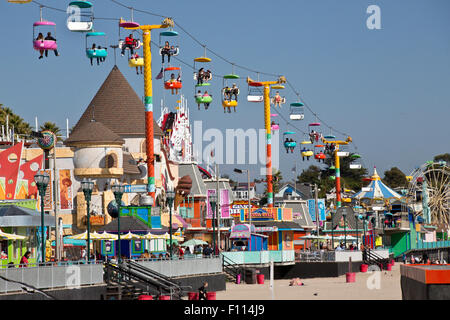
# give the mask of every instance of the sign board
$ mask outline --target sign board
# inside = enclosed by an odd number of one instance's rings
[[[248,209],[248,202],[246,201],[235,201],[231,206],[230,211],[230,215],[233,217],[239,217],[240,215],[241,209]],[[253,208],[253,205],[250,206]]]
[[[90,224],[93,225],[104,225],[105,223],[104,216],[90,216]]]
[[[73,202],[72,183],[71,170],[69,169],[61,169],[63,170],[59,170],[59,179],[60,206],[60,210],[73,210]]]
[[[148,186],[146,185],[125,185],[125,193],[143,193],[148,192]]]
[[[207,207],[207,214],[206,218],[208,219],[212,219],[213,217],[213,213],[210,202],[210,196],[217,194],[215,189],[208,189],[207,192],[207,197],[206,201]],[[214,212],[215,212],[217,208],[214,208]],[[216,214],[215,215],[216,217]]]
[[[237,224],[239,225],[234,225],[231,230],[230,238],[250,238],[250,225],[246,224]]]
[[[255,227],[255,231],[258,232],[277,232],[278,230],[279,229],[275,226],[271,227]]]
[[[319,217],[319,221],[324,221],[326,220],[325,203],[325,199],[318,199],[318,205]],[[312,219],[312,221],[316,221],[315,202],[315,200],[313,199],[309,199],[308,202],[308,210],[310,215]]]

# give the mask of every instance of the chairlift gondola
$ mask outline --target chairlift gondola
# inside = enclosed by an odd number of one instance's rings
[[[87,1],[73,1],[69,3],[69,7],[67,10],[68,13],[72,13],[71,7],[76,7],[75,15],[71,15],[67,21],[67,27],[70,31],[77,32],[90,32],[93,28],[93,6],[91,2]]]
[[[286,136],[290,135],[295,134],[297,133],[290,131],[288,131],[283,133],[284,145],[286,149],[286,150],[288,154],[290,150],[292,154],[297,144],[292,138],[289,138]]]
[[[231,107],[233,107],[235,112],[236,112],[236,107],[238,104],[238,97],[240,93],[240,90],[238,86],[234,83],[230,86],[228,82],[232,80],[237,80],[240,78],[238,75],[234,74],[234,69],[233,67],[233,72],[230,74],[224,75],[223,78],[222,101],[222,105],[224,109],[224,113],[225,112],[227,107],[229,114],[231,111]]]
[[[250,102],[256,102],[256,103],[265,101],[264,100],[264,98],[263,93],[261,87],[264,85],[260,82],[252,82],[248,83],[248,89],[247,101]]]
[[[274,122],[275,121],[272,121],[271,126],[271,130],[274,131],[278,131],[279,129],[279,124]],[[276,117],[279,115],[277,114],[271,114],[271,117]]]
[[[33,24],[33,48],[41,53],[41,58],[43,51],[51,50],[57,52],[57,45],[56,40],[46,40],[43,34],[42,30],[49,30],[49,28],[53,30],[53,35],[52,39],[55,39],[56,35],[56,23],[49,21],[44,21],[42,13],[43,5],[40,8],[40,20]],[[51,32],[48,32],[46,35],[51,36]]]
[[[290,119],[293,120],[303,120],[304,118],[304,104],[300,102],[290,103]]]
[[[181,68],[179,67],[168,67],[163,69],[163,74],[164,88],[167,90],[171,90],[173,95],[174,94],[178,94],[178,91],[182,88],[181,73]],[[175,73],[172,71],[178,71],[178,75],[179,76],[175,77]],[[170,77],[166,77],[166,75],[169,71],[171,73]]]
[[[167,39],[164,44],[163,46],[162,43],[162,37],[168,37],[172,38],[178,36],[178,32],[173,30],[171,27],[169,30],[164,31],[160,32],[159,37],[159,53],[162,57],[162,61],[163,65],[165,63],[164,56],[167,56],[168,63],[170,66],[170,57],[173,56],[178,56],[179,54],[179,44],[177,43],[173,44],[173,40],[172,42],[171,40],[172,44]]]
[[[93,42],[93,46],[89,45],[89,39],[92,39],[92,37],[106,37],[106,34],[103,32],[89,32],[87,33],[86,34],[86,56],[91,59],[96,58],[106,58],[108,54],[106,49],[107,43],[106,38],[104,41],[104,46],[99,46]]]

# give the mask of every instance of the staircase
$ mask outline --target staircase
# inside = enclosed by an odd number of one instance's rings
[[[222,256],[222,260],[223,270],[229,282],[234,282],[236,279],[237,275],[241,273],[240,270],[240,269],[236,264],[235,262],[228,258],[223,255]]]
[[[363,259],[364,263],[370,265],[368,266],[374,265],[378,266],[381,270],[383,270],[389,262],[389,258],[384,258],[375,253],[373,250],[366,248],[363,252]]]
[[[107,284],[107,292],[105,296],[106,300],[133,300],[138,298],[142,294],[159,296],[164,295],[169,295],[172,300],[181,300],[186,291],[182,289],[191,287],[183,287],[168,277],[161,274],[132,261],[126,261],[120,264],[115,264],[108,262],[105,263],[105,281]]]

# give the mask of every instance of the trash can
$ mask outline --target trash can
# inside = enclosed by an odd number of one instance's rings
[[[392,259],[391,258],[390,263],[393,267],[395,263],[395,261],[396,260]]]
[[[236,277],[236,284],[240,284],[241,282],[241,274],[237,274]]]
[[[355,282],[356,280],[356,273],[352,273],[354,272],[350,273],[346,273],[346,282],[348,283]]]
[[[392,271],[392,265],[391,264],[387,264],[386,269],[388,271]]]
[[[153,296],[149,295],[140,295],[138,298],[138,300],[153,300]]]
[[[366,264],[361,264],[360,268],[360,272],[364,273],[368,271],[368,265]]]
[[[199,300],[199,296],[198,292],[188,292],[188,300]]]
[[[256,284],[256,270],[252,269],[246,269],[245,272],[245,283],[248,284]]]
[[[257,274],[257,284],[264,284],[264,274]]]
[[[216,300],[216,292],[207,292],[206,295],[206,300]]]
[[[170,296],[168,295],[161,295],[160,297],[159,295],[159,300],[170,300]]]

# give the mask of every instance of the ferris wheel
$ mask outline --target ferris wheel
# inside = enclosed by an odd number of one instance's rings
[[[408,201],[413,207],[416,216],[421,216],[425,222],[434,225],[443,225],[448,228],[450,225],[450,168],[445,161],[439,162],[430,161],[413,171],[409,178],[410,181],[407,195]]]

